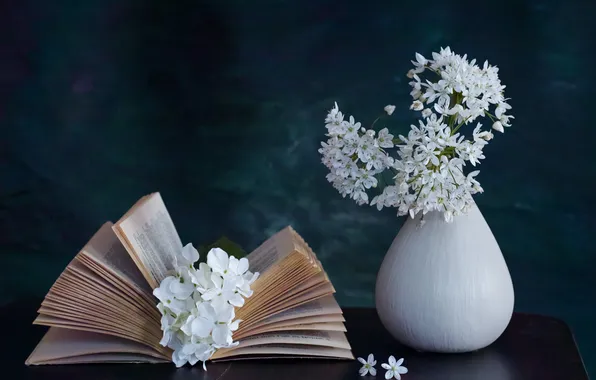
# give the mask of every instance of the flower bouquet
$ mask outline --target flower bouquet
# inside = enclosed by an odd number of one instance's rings
[[[349,196],[360,205],[369,204],[368,190],[381,188],[382,192],[371,199],[370,203],[380,210],[384,207],[396,207],[398,215],[410,215],[413,219],[417,213],[427,214],[432,211],[441,212],[447,222],[452,221],[454,216],[465,214],[472,203],[472,195],[484,191],[475,177],[479,174],[479,170],[465,171],[467,164],[475,168],[484,157],[483,149],[493,137],[491,129],[484,128],[478,118],[489,118],[493,130],[503,133],[513,117],[506,113],[511,107],[504,96],[504,87],[498,78],[498,68],[485,61],[482,67],[453,52],[448,47],[432,54],[432,61],[417,53],[413,69],[408,72],[413,100],[410,109],[419,112],[421,117],[417,125],[412,125],[409,132],[396,138],[386,127],[376,132],[373,128],[382,117],[377,118],[372,124],[370,130],[365,128],[351,116],[347,120],[336,103],[325,119],[328,139],[319,151],[323,156],[322,161],[330,171],[327,178],[343,197]],[[395,106],[389,105],[384,108],[387,115],[393,114]],[[474,126],[470,135],[466,136],[463,132],[468,125]],[[390,148],[397,151],[395,158],[390,155]]]
[[[511,278],[497,242],[472,197],[484,191],[477,179],[479,163],[484,159],[483,149],[494,137],[493,131],[502,132],[511,125],[510,107],[498,74],[499,69],[486,61],[480,66],[446,47],[432,54],[432,60],[417,53],[411,70],[407,73],[413,101],[409,107],[420,116],[417,124],[412,124],[408,132],[396,133],[385,127],[377,131],[373,128],[395,112],[395,105],[386,105],[385,114],[376,119],[367,130],[352,116],[347,118],[336,103],[326,116],[327,139],[319,150],[324,164],[330,170],[327,179],[342,196],[352,198],[358,205],[371,204],[380,210],[386,207],[396,207],[398,215],[410,216],[387,252],[378,274],[375,297],[378,313],[387,329],[401,342],[422,351],[453,352],[470,351],[484,347],[500,336],[511,318],[514,298]],[[488,119],[488,128],[480,121]],[[369,193],[375,191],[375,195],[369,201]]]

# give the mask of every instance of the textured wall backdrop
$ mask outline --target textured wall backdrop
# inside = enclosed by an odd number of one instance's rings
[[[375,275],[385,252],[403,221],[395,217],[393,211],[362,207],[340,197],[325,180],[326,172],[316,151],[324,133],[323,119],[335,100],[360,121],[372,121],[387,103],[397,104],[392,130],[405,131],[413,120],[405,75],[415,51],[427,55],[443,46],[498,65],[513,107],[514,126],[488,146],[479,178],[486,192],[476,199],[503,250],[515,284],[517,310],[551,314],[565,319],[574,329],[589,367],[596,371],[596,296],[596,260],[593,239],[596,230],[594,189],[596,169],[593,144],[596,132],[592,119],[595,80],[593,38],[595,34],[595,1],[438,1],[415,2],[311,0],[278,1],[130,0],[43,1],[5,0],[0,3],[0,302],[31,295],[43,296],[70,259],[105,220],[117,220],[141,195],[160,190],[184,241],[206,243],[224,233],[249,250],[287,224],[292,224],[316,250],[336,287],[340,304],[372,306]]]

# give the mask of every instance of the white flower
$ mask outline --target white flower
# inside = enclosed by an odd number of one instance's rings
[[[192,244],[193,243],[189,243],[182,248],[181,256],[175,256],[176,266],[183,266],[192,264],[199,260],[199,254]]]
[[[201,338],[205,338],[211,335],[215,344],[222,346],[232,344],[232,331],[237,329],[237,324],[232,324],[235,315],[233,306],[229,305],[217,311],[210,303],[200,303],[197,307],[197,314],[189,316],[186,322],[180,329],[187,335]]]
[[[244,297],[248,298],[248,297],[252,296],[253,292],[250,287],[256,281],[259,276],[259,273],[254,273],[247,271],[242,277],[237,285],[237,289],[240,294]]]
[[[386,105],[384,108],[385,112],[389,115],[392,115],[395,110],[396,107],[393,105]]]
[[[194,365],[197,361],[202,361],[204,370],[206,370],[205,362],[208,360],[215,351],[215,348],[208,344],[203,342],[193,342],[193,338],[191,341],[186,344],[181,348],[181,352],[188,360],[189,364]]]
[[[365,135],[361,137],[360,142],[357,149],[358,158],[364,162],[368,161],[375,151],[375,144],[373,139],[369,135]]]
[[[190,272],[191,282],[196,285],[196,291],[203,293],[209,290],[209,288],[214,287],[213,283],[211,279],[212,272],[210,266],[206,263],[199,263],[199,269],[194,271]]]
[[[207,256],[207,263],[200,263],[197,270],[195,266],[199,256],[192,244],[187,244],[175,261],[179,265],[175,268],[176,275],[166,277],[154,291],[154,295],[161,301],[157,306],[162,316],[161,327],[163,334],[160,344],[173,349],[172,360],[178,368],[188,363],[193,365],[202,360],[205,369],[205,363],[217,349],[235,346],[239,343],[233,341],[233,332],[239,328],[240,320],[235,320],[235,307],[241,307],[245,302],[244,298],[252,295],[251,284],[257,279],[259,274],[248,271],[249,265],[247,258],[238,259],[228,256],[226,252],[218,248],[212,249]],[[335,118],[340,117],[337,110]]]
[[[174,324],[176,319],[173,312],[165,309],[163,303],[159,303],[157,306],[162,315],[161,322],[161,328],[164,333],[162,339],[160,340],[160,344],[165,347],[169,344],[172,339],[173,332],[172,327]]]
[[[228,303],[234,306],[240,307],[244,305],[244,299],[238,291],[237,292],[238,281],[236,277],[221,277],[218,273],[213,273],[211,279],[214,286],[202,294],[202,300],[210,301],[215,309],[219,310],[226,307]]]
[[[186,300],[191,295],[194,288],[191,282],[186,284],[180,282],[184,279],[172,276],[169,276],[164,279],[158,288],[154,289],[153,294],[157,298],[169,309],[177,314],[184,311],[187,307]]]
[[[504,131],[503,125],[500,121],[496,121],[492,126],[493,129],[499,132],[503,133]]]
[[[237,276],[241,276],[246,272],[247,272],[249,268],[249,264],[248,259],[244,257],[245,258],[238,259],[234,256],[230,256],[229,259],[229,268],[232,273]]]
[[[405,374],[409,372],[406,367],[402,365],[405,359],[401,358],[396,361],[394,356],[390,356],[388,360],[388,364],[384,363],[380,365],[388,371],[385,374],[385,379],[389,379],[394,378],[398,380],[401,380],[401,374]]]
[[[343,124],[344,118],[343,114],[339,110],[337,103],[336,102],[334,108],[330,110],[325,120],[327,128],[329,129],[330,133],[340,133],[346,125]]]
[[[394,135],[390,134],[387,128],[383,128],[383,129],[379,131],[379,133],[377,137],[377,140],[379,147],[384,148],[391,148],[394,146],[393,141]]]
[[[372,187],[376,187],[377,185],[377,179],[373,176],[371,176],[366,173],[364,173],[359,180],[358,180],[363,187],[367,189],[369,189]]]
[[[426,108],[424,110],[423,108],[421,115],[425,118],[429,117],[432,113],[432,111],[430,109]]]
[[[419,67],[423,66],[427,64],[427,60],[420,54],[419,53],[415,53],[416,59],[417,62],[414,62],[415,66],[419,66]]]
[[[357,358],[360,363],[363,364],[359,371],[360,376],[366,376],[369,372],[371,376],[376,376],[376,370],[374,367],[377,363],[375,359],[374,360],[374,356],[371,352],[371,354],[369,354],[367,360],[364,359],[360,357]]]
[[[418,111],[423,110],[424,106],[424,105],[421,101],[417,100],[415,100],[410,107],[411,111],[412,110]]]
[[[212,248],[207,255],[207,263],[214,273],[217,273],[225,277],[228,276],[235,275],[238,268],[238,260],[232,256],[233,257],[229,257],[227,253],[220,248]],[[248,269],[248,263],[246,260],[246,269]]]

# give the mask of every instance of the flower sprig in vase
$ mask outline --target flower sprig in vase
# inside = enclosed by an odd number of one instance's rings
[[[351,116],[347,118],[336,103],[326,116],[327,139],[319,150],[329,171],[327,178],[343,197],[349,197],[360,205],[369,204],[378,208],[395,207],[398,215],[410,216],[388,250],[377,277],[375,300],[380,319],[391,334],[402,343],[422,351],[447,352],[465,352],[485,347],[499,337],[509,323],[514,305],[513,287],[508,269],[497,242],[472,197],[484,191],[477,179],[479,163],[485,158],[483,148],[494,138],[493,131],[504,132],[514,118],[508,113],[511,108],[498,75],[498,68],[485,62],[480,66],[446,47],[433,55],[431,60],[417,53],[413,68],[407,74],[413,100],[409,109],[419,112],[420,118],[406,133],[390,132],[388,128],[374,129],[382,118],[377,118],[367,130]],[[394,113],[395,106],[389,105],[384,108],[387,117]]]
[[[480,170],[464,171],[468,163],[475,168],[484,157],[483,149],[493,137],[492,129],[484,127],[478,118],[488,118],[493,130],[504,132],[504,127],[509,127],[513,117],[505,113],[511,108],[504,96],[504,87],[498,78],[498,68],[485,62],[481,68],[476,63],[445,48],[434,54],[432,61],[417,53],[413,69],[408,72],[413,100],[410,109],[421,112],[418,125],[412,125],[406,136],[400,134],[396,139],[386,127],[377,132],[373,128],[379,119],[375,120],[371,129],[365,129],[351,116],[347,120],[336,103],[325,119],[328,139],[319,151],[323,156],[323,162],[330,170],[327,178],[344,197],[348,196],[361,205],[366,204],[376,205],[379,210],[385,207],[396,207],[398,215],[409,215],[413,218],[418,213],[426,214],[431,211],[442,212],[446,221],[452,221],[454,216],[465,214],[472,202],[471,195],[484,191],[476,178]],[[369,190],[380,187],[383,191],[369,202]],[[467,137],[462,128],[472,124],[471,136]],[[385,111],[389,116],[394,112],[395,106],[385,106]],[[397,156],[393,157],[389,154],[391,149],[397,150]]]

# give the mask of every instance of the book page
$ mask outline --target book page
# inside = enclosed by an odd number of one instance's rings
[[[264,291],[258,288],[258,297],[251,301],[247,302],[248,306],[246,310],[241,313],[245,320],[253,320],[258,315],[261,319],[273,315],[274,311],[269,307],[272,305],[277,305],[296,298],[310,292],[320,286],[325,286],[330,282],[323,272],[315,273],[316,269],[306,265],[303,260],[285,264],[285,261],[277,271],[284,275],[281,278],[277,276],[269,281],[274,285],[269,287]],[[293,269],[293,273],[289,273],[283,268],[288,268]],[[301,254],[293,254],[294,257],[301,258]],[[260,310],[254,313],[250,308]]]
[[[213,356],[214,359],[235,355],[241,355],[239,350],[243,348],[254,346],[275,345],[286,345],[284,344],[296,345],[319,346],[337,348],[347,350],[351,349],[350,345],[344,333],[337,331],[287,331],[283,332],[277,332],[267,333],[245,338],[236,347],[218,350]]]
[[[103,266],[91,259],[86,255],[80,255],[79,260],[83,265],[101,278],[113,284],[131,296],[134,302],[146,308],[151,309],[155,309],[155,299],[152,292],[148,292],[140,288],[127,286],[131,283],[125,283],[116,275]]]
[[[353,360],[354,358],[350,350],[336,348],[286,344],[273,345],[254,346],[238,349],[217,358],[213,358],[213,362],[247,359],[249,355],[259,358],[284,358],[289,357],[306,358],[317,357],[326,358],[349,359]]]
[[[159,342],[160,337],[153,336],[149,333],[139,328],[134,328],[130,326],[124,327],[117,324],[117,321],[110,321],[105,319],[101,320],[99,316],[91,316],[88,318],[83,318],[79,315],[67,314],[55,309],[51,309],[45,306],[39,309],[40,316],[47,318],[56,318],[56,322],[69,326],[67,325],[95,328],[101,329],[103,331],[108,331],[125,336],[138,341],[156,344]]]
[[[252,272],[258,272],[262,275],[275,264],[282,260],[294,251],[291,231],[291,227],[286,227],[268,239],[257,248],[250,253],[247,257],[250,266],[249,269]]]
[[[266,274],[259,277],[251,287],[254,291],[254,295],[248,299],[243,307],[238,312],[239,318],[245,319],[254,314],[255,310],[261,311],[266,311],[264,306],[271,303],[275,303],[277,299],[287,297],[286,293],[293,287],[302,282],[306,281],[315,274],[313,269],[309,267],[308,262],[300,253],[294,252],[268,270]]]
[[[71,310],[76,313],[85,313],[86,316],[91,313],[91,315],[100,312],[105,316],[114,320],[119,320],[123,323],[126,322],[132,326],[149,329],[153,326],[148,324],[145,321],[133,318],[131,319],[128,315],[121,313],[114,312],[115,309],[110,310],[100,309],[95,306],[87,304],[81,306],[79,302],[73,301],[64,297],[48,297],[42,302],[42,306],[48,307],[57,310]]]
[[[125,282],[133,284],[142,289],[150,293],[151,289],[139,269],[129,255],[112,228],[114,223],[106,222],[96,233],[83,249],[82,253],[106,268],[115,274]]]
[[[288,344],[297,345],[320,346],[337,348],[350,350],[351,348],[343,332],[335,331],[285,331],[283,332],[273,332],[247,337],[240,341],[238,346],[231,348],[225,348],[217,350],[212,358],[215,359],[235,355],[237,355],[237,351],[242,348],[254,346]]]
[[[305,303],[279,313],[262,321],[262,324],[265,324],[283,321],[288,319],[292,319],[304,317],[308,317],[320,315],[339,314],[343,313],[334,297],[331,295],[316,300]]]
[[[322,326],[327,323],[331,323],[335,325],[339,323],[343,325],[345,320],[341,314],[333,314],[331,315],[325,315],[308,317],[286,320],[279,322],[262,325],[256,325],[249,329],[238,334],[234,333],[233,338],[236,340],[241,340],[245,337],[258,334],[265,332],[272,331],[294,330],[301,329],[310,329],[306,327],[311,327],[315,325]],[[322,330],[326,329],[317,327],[311,329]],[[300,325],[300,328],[295,327]],[[335,330],[333,327],[331,330]]]
[[[130,298],[114,285],[98,276],[93,279],[86,278],[75,269],[69,267],[61,276],[59,280],[55,285],[56,290],[50,290],[56,295],[63,293],[60,289],[67,290],[68,295],[84,300],[88,297],[96,296],[100,301],[101,308],[112,308],[116,307],[121,312],[125,312],[132,315],[145,316],[149,318],[152,314],[147,314],[147,310],[138,304],[134,302]]]
[[[277,313],[269,317],[258,320],[252,323],[240,323],[240,329],[234,332],[234,338],[238,338],[254,334],[254,330],[259,330],[266,326],[273,325],[277,326],[297,324],[302,323],[329,322],[344,322],[341,309],[332,295],[331,295],[301,304]],[[274,312],[270,308],[269,312]]]
[[[278,302],[261,307],[260,311],[255,312],[245,317],[243,315],[244,325],[240,325],[240,330],[259,323],[264,319],[297,306],[328,296],[333,295],[334,289],[330,283],[325,283],[305,293],[295,296],[290,297],[289,299],[282,302]]]
[[[247,337],[254,335],[271,332],[283,332],[291,330],[292,331],[312,330],[315,331],[334,331],[347,332],[344,324],[340,322],[323,322],[321,323],[307,323],[303,324],[287,325],[279,326],[269,325],[251,332],[251,334],[246,334],[246,338]],[[239,337],[238,340],[242,341],[245,337]]]
[[[136,262],[148,283],[152,289],[157,288],[161,282],[175,266],[175,257],[181,252],[183,245],[164,203],[159,193],[154,193],[138,201],[114,227],[116,233],[131,256]]]
[[[150,342],[139,338],[128,333],[118,332],[107,330],[102,327],[92,323],[86,322],[77,322],[57,317],[40,314],[33,322],[34,325],[44,325],[46,326],[72,330],[78,330],[113,336],[114,336],[141,343],[149,347],[159,349],[160,345],[155,346],[155,342]]]
[[[149,316],[153,315],[161,317],[155,306],[156,301],[152,294],[138,288],[131,287],[112,272],[98,264],[84,255],[80,255],[80,260],[73,260],[61,276],[70,277],[71,272],[76,272],[81,276],[89,278],[88,282],[102,285],[107,282],[113,286],[113,288],[123,301],[135,308],[139,308],[145,311]]]
[[[265,333],[245,338],[239,342],[239,345],[232,349],[257,345],[272,344],[302,344],[309,345],[333,347],[345,349],[351,349],[344,333],[333,331],[285,331],[283,332],[279,332]]]
[[[89,354],[71,357],[55,359],[33,363],[30,365],[57,365],[80,364],[109,363],[148,363],[152,364],[157,363],[164,363],[172,361],[170,360],[155,358],[151,356],[131,353],[118,353],[114,354],[110,353],[102,353],[100,354]]]
[[[62,359],[92,354],[111,354],[124,353],[144,355],[158,359],[167,360],[168,357],[141,344],[128,340],[113,336],[94,333],[85,331],[66,329],[51,327],[47,332],[26,361],[26,365],[36,364],[47,361]]]

